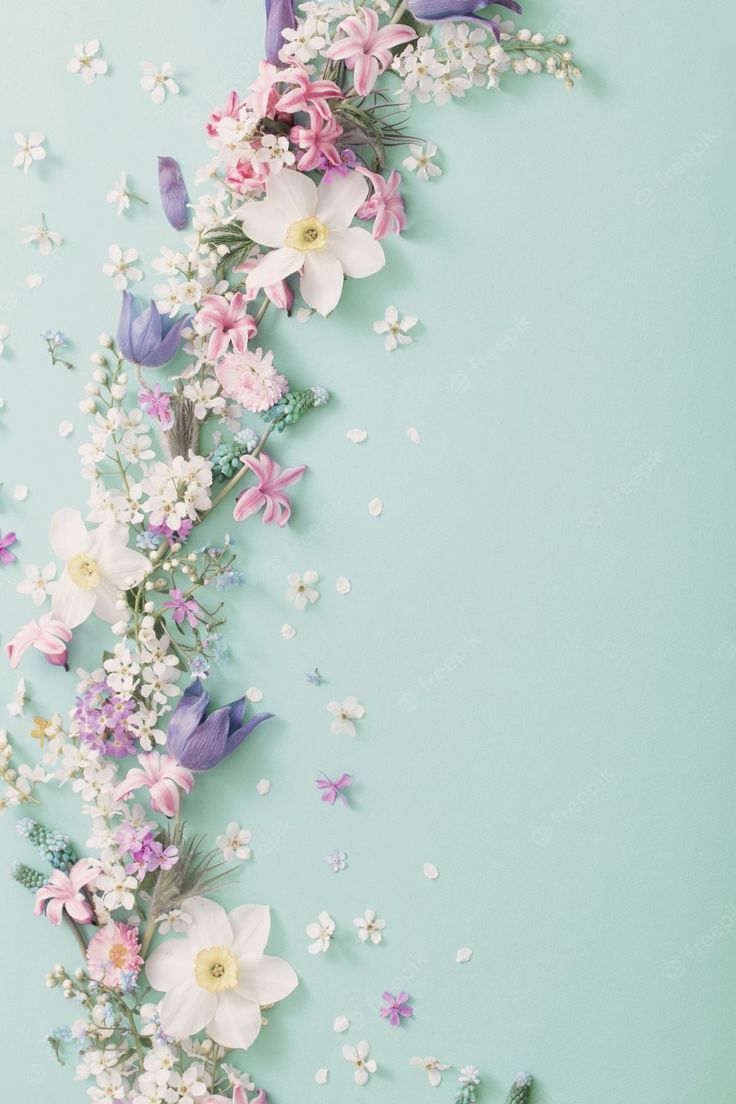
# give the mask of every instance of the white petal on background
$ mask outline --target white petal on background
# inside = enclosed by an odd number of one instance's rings
[[[72,434],[74,430],[74,426],[71,421],[65,420],[60,423],[58,429],[59,435],[64,438]]]
[[[14,499],[19,502],[24,501],[28,498],[29,488],[24,484],[17,484],[14,489],[13,494]]]
[[[457,951],[456,956],[456,963],[465,963],[469,961],[472,957],[472,949],[465,947],[467,948],[461,948]]]
[[[245,696],[248,701],[253,703],[257,703],[263,700],[263,692],[259,688],[251,687],[245,691]]]
[[[384,506],[383,501],[379,498],[374,498],[369,502],[368,507],[369,513],[374,517],[378,517],[383,511]]]
[[[256,785],[256,790],[259,795],[264,796],[270,792],[271,788],[271,784],[270,780],[264,778],[260,779]]]
[[[289,226],[292,221],[282,210],[271,201],[267,199],[259,203],[250,202],[240,209],[239,216],[242,220],[244,231],[254,242],[273,248],[279,248],[283,246]]]
[[[187,930],[188,941],[195,953],[201,949],[215,946],[230,947],[233,942],[233,928],[223,907],[215,902],[200,896],[186,898],[181,907],[183,911],[192,918]]]
[[[352,428],[346,432],[347,439],[354,443],[361,443],[365,441],[368,435],[365,430],[358,428]]]
[[[428,862],[423,865],[423,872],[426,877],[431,880],[436,880],[439,876],[439,872],[437,868],[434,864]]]
[[[72,630],[89,617],[95,605],[95,590],[84,590],[74,584],[65,571],[59,581],[53,594],[52,607],[53,612]]]
[[[350,593],[352,586],[350,579],[345,576],[340,576],[337,580],[336,585],[336,589],[339,594],[344,595]]]
[[[296,634],[296,630],[293,625],[286,623],[281,627],[281,634],[283,638],[287,640],[293,638]]]
[[[315,1082],[320,1085],[323,1085],[327,1083],[329,1074],[329,1070],[326,1068],[321,1068],[315,1073],[314,1078]]]
[[[30,274],[24,278],[24,282],[27,288],[32,290],[37,288],[43,284],[43,277],[38,274]]]
[[[270,910],[268,906],[253,904],[245,904],[233,909],[229,914],[229,920],[233,933],[232,950],[236,957],[246,954],[262,954],[268,941],[270,930]]]
[[[418,444],[421,443],[421,437],[418,431],[415,427],[409,427],[406,432],[407,437],[410,442],[414,444]]]
[[[304,262],[305,254],[291,248],[283,247],[273,250],[265,255],[248,275],[246,279],[246,289],[251,290],[273,284],[299,270]]]
[[[333,1027],[335,1032],[341,1033],[349,1029],[350,1025],[350,1022],[348,1018],[344,1016],[339,1016],[335,1019]]]

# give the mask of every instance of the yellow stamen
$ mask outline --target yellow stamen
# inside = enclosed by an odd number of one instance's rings
[[[323,250],[327,244],[328,230],[315,216],[292,222],[288,229],[285,240],[285,245],[302,252]]]
[[[77,586],[84,590],[95,588],[100,585],[101,577],[97,562],[86,554],[82,553],[72,558],[67,565],[68,575]]]
[[[194,969],[195,979],[201,988],[209,992],[220,992],[233,989],[238,985],[239,971],[237,960],[229,949],[218,946],[200,950],[195,958]]]

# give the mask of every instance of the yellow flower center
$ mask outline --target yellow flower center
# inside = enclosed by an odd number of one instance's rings
[[[112,945],[109,952],[109,958],[112,965],[120,970],[126,965],[128,958],[128,950],[123,943]]]
[[[194,968],[195,979],[199,986],[208,992],[220,992],[233,989],[238,985],[239,971],[237,960],[229,949],[219,946],[215,946],[199,951],[195,959]]]
[[[77,586],[84,590],[92,589],[100,585],[101,577],[97,562],[86,554],[82,553],[72,558],[67,565],[68,575]]]
[[[293,222],[289,227],[285,239],[285,245],[302,252],[323,250],[327,244],[328,230],[315,216]]]

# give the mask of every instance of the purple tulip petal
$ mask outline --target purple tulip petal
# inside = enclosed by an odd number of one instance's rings
[[[233,733],[240,728],[243,722],[246,700],[244,696],[239,699],[231,703],[229,707],[230,711],[229,732]]]
[[[187,769],[194,771],[204,771],[213,768],[225,757],[228,731],[228,706],[215,711],[198,726],[187,742],[182,754],[177,756],[178,762]]]
[[[273,717],[273,713],[260,713],[253,716],[245,725],[230,733],[227,738],[227,745],[225,754],[229,755],[236,750],[249,734],[262,722]]]
[[[161,317],[155,304],[152,300],[149,305],[132,323],[130,329],[130,339],[132,348],[136,355],[136,363],[146,364],[161,344]]]
[[[163,209],[169,223],[177,230],[183,230],[188,221],[187,203],[188,199],[186,187],[178,162],[173,158],[159,156],[158,163],[159,187]]]
[[[296,21],[294,0],[266,0],[266,23],[265,52],[267,60],[273,64],[279,64],[279,51],[284,44],[282,33],[285,28],[296,29]]]
[[[209,696],[202,686],[201,682],[197,679],[186,688],[169,721],[167,732],[167,741],[169,749],[180,763],[180,754],[184,754],[187,742],[203,719],[210,702]]]
[[[178,351],[181,340],[181,333],[190,320],[190,315],[185,315],[175,320],[166,333],[156,352],[155,357],[151,356],[146,364],[150,367],[159,367],[169,362]]]

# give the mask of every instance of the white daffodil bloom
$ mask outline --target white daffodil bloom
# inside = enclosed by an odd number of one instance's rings
[[[107,524],[90,531],[86,527],[78,510],[63,508],[55,513],[51,522],[49,538],[54,554],[66,562],[63,572],[54,590],[52,605],[53,612],[71,629],[85,621],[93,611],[103,620],[113,623],[120,620],[121,612],[116,606],[119,591],[138,584],[150,569],[150,561],[141,553],[127,547],[128,527]]]
[[[386,264],[383,249],[367,230],[350,225],[356,212],[365,201],[368,190],[366,178],[353,171],[316,185],[306,174],[284,168],[279,174],[271,174],[266,184],[266,198],[259,202],[248,202],[237,212],[246,234],[257,243],[272,248],[246,277],[246,288],[250,291],[270,286],[296,272],[300,274],[302,296],[307,304],[326,317],[336,306],[342,291],[344,276],[360,278],[372,275]]]
[[[165,994],[159,1005],[161,1029],[173,1039],[181,1039],[205,1030],[209,1037],[224,1047],[246,1049],[254,1042],[261,1028],[261,1008],[284,999],[297,987],[298,979],[292,967],[283,959],[263,954],[270,932],[270,910],[264,905],[242,905],[227,913],[219,904],[202,897],[193,897],[185,900],[181,906],[191,918],[185,938],[168,940],[153,951],[145,966],[147,978],[152,987]]]

